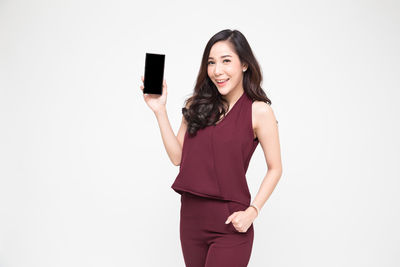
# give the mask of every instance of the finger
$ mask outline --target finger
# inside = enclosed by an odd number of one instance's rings
[[[144,81],[144,76],[141,76],[141,80]]]
[[[163,95],[165,91],[165,94],[167,94],[167,86],[165,78],[163,81]]]
[[[225,222],[225,224],[229,224],[231,222],[233,215],[233,214],[229,216]]]

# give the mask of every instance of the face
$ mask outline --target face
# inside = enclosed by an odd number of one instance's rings
[[[210,51],[207,67],[208,75],[215,85],[221,95],[227,95],[233,92],[243,91],[243,70],[248,68],[246,65],[242,65],[238,56],[234,51],[232,45],[229,41],[219,41],[213,45]],[[220,80],[224,80],[224,82],[219,83]]]

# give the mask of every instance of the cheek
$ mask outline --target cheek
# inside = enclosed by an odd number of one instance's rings
[[[237,73],[232,73],[230,74],[231,80],[232,83],[236,83],[240,80],[240,76],[237,75]]]
[[[239,76],[241,73],[237,71],[241,71],[239,70],[235,67],[229,67],[226,69],[226,73],[228,73],[231,78],[236,80],[239,79]]]
[[[207,68],[207,73],[210,79],[211,79],[212,75],[212,71],[210,67]]]

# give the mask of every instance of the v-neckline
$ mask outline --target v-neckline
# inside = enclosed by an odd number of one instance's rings
[[[224,122],[227,117],[237,105],[240,100],[244,97],[245,93],[244,91],[241,96],[238,99],[233,105],[231,108],[219,122],[214,125],[214,127],[218,126],[222,123]]]

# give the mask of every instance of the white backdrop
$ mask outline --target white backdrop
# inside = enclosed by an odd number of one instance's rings
[[[165,76],[168,87],[167,110],[172,127],[177,134],[181,119],[181,107],[193,89],[204,47],[211,36],[223,29],[238,29],[246,36],[261,66],[264,76],[263,88],[272,101],[272,107],[279,123],[283,168],[281,180],[254,223],[255,237],[249,266],[335,267],[340,266],[400,266],[400,224],[399,169],[400,137],[398,100],[400,96],[400,5],[398,1],[175,1],[60,1],[37,1],[0,0],[0,267],[108,266],[184,266],[179,237],[180,196],[170,188],[180,168],[170,162],[163,145],[155,116],[144,102],[140,88],[146,52],[166,53]],[[260,144],[254,154],[247,173],[248,184],[254,198],[267,169]]]

